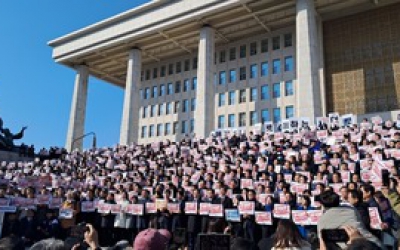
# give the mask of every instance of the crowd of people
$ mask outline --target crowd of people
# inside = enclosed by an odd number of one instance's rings
[[[99,247],[113,246],[125,240],[133,247],[151,234],[169,233],[168,242],[165,246],[171,249],[201,249],[202,235],[213,233],[230,235],[232,245],[237,249],[347,249],[352,243],[360,245],[362,249],[397,249],[400,207],[399,185],[400,131],[395,122],[365,119],[362,123],[343,126],[328,123],[303,128],[294,132],[268,132],[252,131],[245,134],[229,133],[203,139],[188,137],[178,142],[163,141],[144,145],[115,146],[67,153],[60,149],[54,159],[43,157],[30,162],[3,162],[0,167],[0,209],[3,221],[1,234],[3,238],[16,237],[29,247],[44,239],[55,238],[67,242],[72,237],[83,237],[89,230],[98,232]],[[346,240],[330,241],[332,229],[341,229],[349,236]],[[70,248],[77,244],[72,242]]]

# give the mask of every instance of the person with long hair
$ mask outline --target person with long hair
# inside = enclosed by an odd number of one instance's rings
[[[311,245],[307,241],[303,239],[297,227],[292,220],[283,219],[279,221],[276,232],[272,238],[273,244],[272,250],[311,250]]]

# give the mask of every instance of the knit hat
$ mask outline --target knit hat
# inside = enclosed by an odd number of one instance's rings
[[[134,249],[137,250],[161,250],[166,249],[167,245],[168,242],[171,237],[171,235],[168,230],[162,229],[158,230],[154,229],[146,229],[138,234],[135,240],[134,245]]]

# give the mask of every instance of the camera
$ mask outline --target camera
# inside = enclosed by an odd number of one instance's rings
[[[326,242],[345,242],[349,241],[349,237],[347,233],[344,229],[322,229],[321,232],[322,237],[325,243]]]

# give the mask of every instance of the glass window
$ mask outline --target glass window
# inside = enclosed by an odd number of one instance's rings
[[[189,109],[189,100],[188,99],[184,99],[183,101],[182,112],[187,112]]]
[[[281,65],[280,59],[274,59],[273,62],[273,74],[278,74],[280,73]]]
[[[171,124],[169,123],[165,123],[165,128],[164,135],[170,135],[171,131]]]
[[[280,108],[274,108],[273,112],[274,114],[274,122],[276,123],[280,122],[281,118],[281,115]]]
[[[243,90],[239,90],[239,103],[243,103],[246,102],[246,89],[241,89]]]
[[[285,57],[285,71],[293,71],[293,57],[291,56],[287,56],[289,57]]]
[[[235,127],[235,115],[233,114],[229,114],[228,117],[228,127]]]
[[[148,110],[148,107],[146,106],[142,108],[142,118],[146,118]]]
[[[220,129],[225,127],[225,116],[223,115],[219,115],[218,118],[218,128]]]
[[[196,107],[196,98],[192,98],[191,101],[191,111],[195,111]]]
[[[245,58],[246,56],[246,45],[241,45],[240,48],[240,58]]]
[[[162,84],[160,86],[159,96],[164,96],[165,94],[165,86],[166,85]]]
[[[156,106],[155,105],[151,105],[150,112],[150,117],[154,117],[154,116],[156,113]]]
[[[157,136],[161,136],[163,132],[163,124],[157,124],[157,129],[156,134]]]
[[[269,98],[269,86],[267,85],[262,85],[261,88],[261,100],[268,100]]]
[[[285,96],[290,96],[294,94],[293,87],[293,81],[286,81],[285,84]]]
[[[139,95],[141,99],[144,99],[144,93],[143,89],[140,89],[139,92],[140,92]]]
[[[146,88],[145,91],[145,99],[149,99],[150,97],[150,88]]]
[[[287,105],[285,109],[286,113],[286,118],[288,119],[294,117],[294,106],[292,105],[288,106]]]
[[[154,125],[150,125],[149,128],[149,136],[150,138],[154,136]]]
[[[234,105],[235,103],[235,91],[231,91],[230,90],[229,95],[228,105]]]
[[[221,85],[226,84],[226,72],[224,71],[220,71],[219,74],[219,84]]]
[[[194,70],[197,69],[198,65],[198,58],[196,57],[194,58],[193,59],[193,68]]]
[[[236,59],[236,47],[232,47],[234,48],[230,48],[229,53],[229,60],[232,61]]]
[[[159,116],[163,115],[164,113],[164,104],[162,103],[163,104],[159,104],[158,115]]]
[[[181,82],[179,81],[178,80],[175,84],[175,93],[180,93],[181,89]]]
[[[252,102],[257,101],[258,92],[256,87],[254,87],[250,89],[250,101]]]
[[[154,68],[153,71],[153,79],[157,78],[158,76],[158,68]]]
[[[262,109],[261,112],[261,117],[262,123],[264,123],[270,121],[269,112],[269,110],[267,109]]]
[[[192,82],[192,90],[196,90],[197,86],[197,77],[193,77]]]
[[[146,126],[142,126],[141,129],[141,138],[145,138],[147,135],[147,127]]]
[[[273,50],[279,50],[280,48],[280,37],[278,36],[276,37],[274,37],[272,38],[273,42],[272,40],[273,46]]]
[[[291,47],[293,44],[292,34],[290,33],[286,34],[284,36],[284,46],[287,47]]]
[[[227,51],[223,50],[221,51],[220,52],[220,58],[219,59],[220,63],[222,63],[226,62],[226,52]]]
[[[184,69],[185,71],[189,71],[190,69],[190,60],[188,59],[187,58],[184,62]]]
[[[152,98],[154,98],[158,96],[158,90],[157,86],[153,86],[152,91]]]
[[[160,77],[165,77],[166,73],[166,67],[164,64],[162,67],[161,65]]]
[[[220,107],[225,105],[225,93],[220,93],[219,95],[218,102],[218,106]]]
[[[193,133],[194,131],[194,127],[195,125],[193,117],[190,121],[190,133]]]
[[[246,80],[246,67],[240,67],[239,72],[240,70],[239,74],[240,72],[240,80],[243,81],[241,80]]]
[[[257,76],[257,64],[252,64],[250,67],[250,78],[256,78]]]
[[[166,107],[166,114],[168,115],[172,113],[172,103],[171,102],[167,102]]]
[[[149,68],[147,71],[146,69],[146,73],[145,80],[150,80],[150,78],[151,72]]]
[[[173,84],[172,83],[168,83],[167,86],[167,95],[173,94]]]
[[[257,122],[258,124],[258,121],[257,112],[255,111],[250,111],[250,125],[252,126],[256,124]]]
[[[237,82],[236,81],[236,71],[235,69],[231,69],[229,72],[229,83]]]
[[[173,134],[176,134],[178,131],[179,127],[179,123],[178,122],[174,122],[173,125]]]
[[[141,71],[141,81],[144,81],[144,71]]]
[[[183,88],[183,92],[186,92],[190,90],[190,83],[189,79],[185,79],[184,81]]]
[[[181,124],[181,133],[183,134],[187,134],[188,130],[188,122],[186,121],[182,121]]]
[[[257,44],[258,43],[254,42],[250,44],[250,56],[256,55],[257,53]]]
[[[245,112],[241,112],[240,114],[239,112],[239,127],[247,126],[246,125],[246,114]]]
[[[273,86],[273,98],[279,98],[281,96],[280,87],[280,83],[274,83]]]
[[[269,73],[268,62],[262,62],[261,65],[261,76],[267,76]]]
[[[180,106],[180,102],[179,101],[175,101],[174,106],[174,112],[175,114],[178,113]]]
[[[268,39],[263,39],[261,42],[261,53],[265,53],[268,52]]]
[[[176,63],[176,72],[177,74],[182,72],[180,71],[182,70],[181,67],[181,62],[180,61]]]
[[[168,69],[168,74],[170,75],[174,74],[174,64],[169,64]]]

